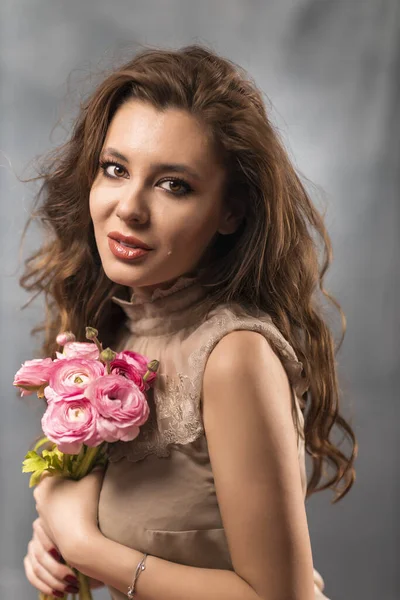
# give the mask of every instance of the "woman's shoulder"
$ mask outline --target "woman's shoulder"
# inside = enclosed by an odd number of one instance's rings
[[[265,338],[273,350],[281,360],[292,382],[299,386],[303,366],[293,347],[275,324],[270,314],[258,309],[248,309],[237,303],[221,303],[208,312],[205,318],[190,334],[187,339],[188,355],[188,360],[193,369],[202,371],[210,354],[218,343],[228,334],[235,331],[245,330],[259,333]],[[304,393],[305,389],[298,389],[300,394]]]
[[[293,392],[293,408],[295,415],[296,427],[301,428],[302,414],[305,405],[304,394],[308,388],[308,382],[304,376],[303,365],[292,346],[274,322],[270,314],[258,309],[249,310],[236,303],[228,303],[218,305],[210,311],[206,317],[187,339],[185,345],[182,349],[185,368],[193,393],[192,397],[196,399],[196,404],[201,403],[201,398],[206,368],[211,355],[219,342],[223,341],[221,350],[227,354],[224,360],[229,359],[230,345],[225,337],[232,332],[247,331],[258,333],[264,338],[283,366]],[[234,351],[246,345],[246,352],[252,352],[251,348],[254,343],[254,356],[259,339],[250,340],[248,335],[240,339],[236,335]]]

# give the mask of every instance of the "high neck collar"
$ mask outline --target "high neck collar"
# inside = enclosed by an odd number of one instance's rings
[[[129,301],[113,296],[111,300],[120,306],[128,317],[128,326],[131,332],[138,336],[147,336],[168,335],[195,324],[200,318],[203,313],[207,297],[207,290],[198,281],[198,272],[179,276],[168,288],[155,288],[150,298],[143,299],[139,294],[133,293]]]

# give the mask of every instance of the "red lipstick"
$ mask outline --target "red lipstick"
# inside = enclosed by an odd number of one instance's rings
[[[152,249],[140,239],[133,236],[127,236],[117,231],[113,231],[108,234],[108,237],[127,246],[136,247],[142,248],[148,250]]]
[[[148,245],[133,236],[126,236],[118,232],[112,232],[108,234],[108,242],[111,252],[118,258],[123,260],[132,261],[145,256],[152,250]]]

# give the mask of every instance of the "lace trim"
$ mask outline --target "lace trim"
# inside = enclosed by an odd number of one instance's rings
[[[188,358],[188,375],[180,372],[173,375],[159,374],[149,393],[150,416],[147,422],[142,426],[138,437],[130,443],[118,442],[109,446],[109,458],[111,462],[127,457],[129,461],[135,462],[144,458],[151,453],[161,457],[170,456],[171,445],[176,444],[184,445],[192,442],[205,433],[200,404],[203,375],[208,356],[221,338],[229,332],[240,329],[255,331],[263,334],[280,357],[294,392],[295,403],[302,409],[301,397],[308,387],[302,375],[303,364],[298,360],[293,348],[285,339],[269,317],[264,316],[262,320],[248,316],[241,317],[223,315],[215,315],[206,322],[213,334],[206,343],[190,354]],[[294,421],[298,435],[303,436],[301,416],[294,414]]]
[[[197,390],[191,378],[181,373],[177,373],[175,377],[159,374],[154,387],[148,397],[150,408],[150,417],[141,428],[138,437],[129,443],[118,442],[109,446],[109,460],[113,462],[125,457],[134,463],[152,453],[160,457],[169,457],[172,444],[187,444],[194,441],[204,433],[203,423],[200,413]]]
[[[218,316],[213,318],[216,334],[203,346],[197,351],[190,355],[188,361],[190,369],[193,374],[194,387],[199,391],[199,398],[201,393],[203,374],[208,357],[217,343],[221,340],[223,336],[235,330],[247,330],[259,332],[266,338],[280,358],[288,376],[294,395],[294,403],[300,412],[304,407],[302,396],[309,387],[306,380],[303,376],[303,364],[298,358],[293,348],[283,336],[279,330],[273,323],[271,317],[264,315],[262,320],[249,316],[233,316],[231,322],[226,322],[226,318]],[[297,435],[303,438],[304,434],[303,428],[304,420],[299,414],[294,405],[293,408],[294,423]]]

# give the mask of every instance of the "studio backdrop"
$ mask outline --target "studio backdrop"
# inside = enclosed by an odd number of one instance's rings
[[[43,319],[43,300],[35,299],[23,312],[20,307],[30,299],[18,286],[23,259],[40,244],[39,232],[34,226],[29,231],[21,258],[18,253],[21,234],[30,211],[35,186],[24,185],[17,179],[34,175],[30,161],[65,139],[77,105],[102,69],[123,60],[144,45],[173,48],[202,42],[246,68],[265,94],[267,107],[299,172],[308,180],[314,201],[326,214],[326,223],[333,242],[334,260],[326,278],[326,287],[339,301],[348,319],[348,331],[338,357],[343,413],[349,418],[359,441],[359,457],[356,462],[357,480],[346,498],[331,506],[332,492],[316,493],[306,503],[315,567],[324,577],[327,595],[333,600],[396,600],[400,597],[398,537],[398,425],[400,420],[399,375],[399,279],[400,67],[400,5],[398,0],[163,0],[2,0],[0,7],[0,192],[1,286],[0,551],[0,597],[9,600],[36,599],[36,591],[25,578],[23,562],[36,513],[27,475],[21,474],[21,462],[32,439],[38,434],[44,406],[35,398],[19,399],[12,386],[13,376],[23,361],[31,358],[41,341],[30,337],[30,329]],[[95,598],[108,598],[106,591],[95,591]]]

